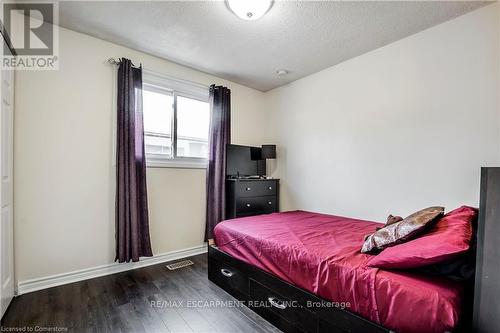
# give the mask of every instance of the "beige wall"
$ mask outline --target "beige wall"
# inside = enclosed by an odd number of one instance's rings
[[[110,57],[127,57],[151,70],[207,85],[214,83],[229,86],[232,92],[232,124],[233,142],[244,144],[261,144],[265,138],[264,124],[266,115],[261,92],[126,48],[68,30],[60,29],[60,69],[56,71],[19,71],[16,80],[15,155],[15,236],[17,281],[23,281],[112,263],[114,258],[114,170],[112,165],[113,129],[113,85],[115,69],[104,61]],[[156,254],[197,246],[203,243],[205,207],[205,170],[160,168],[149,168],[148,175],[150,221],[153,249]]]
[[[277,135],[275,141],[280,145],[277,175],[282,178],[281,196],[283,209],[304,209],[383,221],[389,213],[405,215],[429,205],[443,205],[450,209],[462,204],[478,205],[480,166],[499,165],[499,142],[498,73],[499,53],[497,3],[394,43],[269,92],[266,97],[269,108],[272,112]]]

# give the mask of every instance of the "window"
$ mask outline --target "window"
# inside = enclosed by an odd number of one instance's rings
[[[144,86],[143,93],[143,110],[145,141],[145,147],[147,155],[153,155],[159,158],[172,158],[172,130],[173,108],[173,94],[166,92],[161,92],[147,89],[149,88]]]
[[[143,86],[143,109],[146,157],[149,166],[183,167],[202,168],[206,167],[208,152],[208,135],[210,116],[208,97],[208,87],[201,86],[193,83],[175,79],[144,71]]]

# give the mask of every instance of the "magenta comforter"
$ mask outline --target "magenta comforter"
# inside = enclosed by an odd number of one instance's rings
[[[443,278],[423,276],[409,273],[381,270],[365,265],[372,256],[359,252],[365,235],[373,232],[379,223],[301,211],[294,211],[228,220],[217,225],[215,229],[215,240],[218,247],[232,256],[273,274],[286,281],[331,301],[349,303],[349,310],[383,326],[399,332],[441,332],[450,331],[457,325],[463,289],[462,285]]]

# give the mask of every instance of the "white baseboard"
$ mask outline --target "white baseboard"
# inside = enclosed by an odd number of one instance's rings
[[[187,257],[205,253],[207,252],[207,244],[203,245],[156,255],[152,257],[141,258],[139,262],[121,263],[114,263],[76,271],[23,281],[19,281],[17,288],[17,295],[19,295],[35,291],[57,286],[71,283],[93,278],[117,273],[134,269],[162,263]]]

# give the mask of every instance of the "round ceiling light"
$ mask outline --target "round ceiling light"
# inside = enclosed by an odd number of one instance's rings
[[[278,69],[276,72],[277,75],[280,76],[284,76],[288,74],[289,73],[288,70],[282,69]]]
[[[229,9],[236,15],[241,18],[245,20],[256,20],[262,17],[271,7],[273,3],[273,0],[226,0],[226,3]]]

